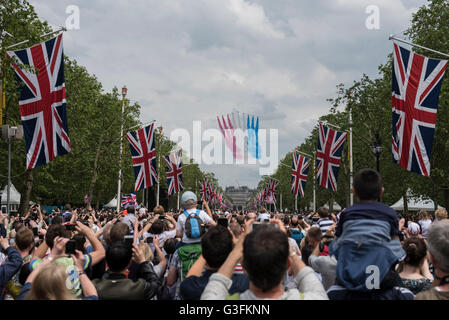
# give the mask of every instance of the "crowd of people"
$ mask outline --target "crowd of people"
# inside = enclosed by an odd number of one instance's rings
[[[32,205],[25,216],[19,216],[0,214],[0,297],[4,300],[252,300],[268,299],[289,300],[345,300],[349,299],[418,300],[449,299],[449,222],[446,209],[439,209],[432,215],[424,210],[413,216],[402,216],[380,201],[384,191],[380,175],[374,170],[362,169],[354,177],[354,193],[357,203],[339,213],[334,213],[323,207],[312,213],[290,213],[270,212],[262,207],[257,212],[210,210],[207,201],[200,202],[192,191],[184,191],[181,200],[182,211],[166,212],[162,206],[156,206],[151,213],[144,207],[136,208],[132,206],[120,213],[110,210],[74,209],[69,204],[62,210],[43,212],[39,205]]]

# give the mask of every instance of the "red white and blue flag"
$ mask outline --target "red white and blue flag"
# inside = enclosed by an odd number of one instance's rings
[[[132,193],[126,196],[123,196],[121,202],[121,206],[124,208],[128,208],[126,207],[132,206],[136,207],[137,205],[136,193]]]
[[[392,86],[392,143],[393,161],[399,164],[402,168],[428,177],[430,173],[430,160],[436,121],[439,96],[444,74],[448,61],[428,58],[424,57],[404,48],[394,44]]]
[[[279,184],[279,181],[272,179],[268,182],[266,189],[266,203],[271,204],[275,203],[276,201],[277,188]]]
[[[201,183],[200,181],[200,189],[201,199],[207,201],[208,199],[208,181],[206,177]]]
[[[316,156],[317,165],[316,166],[318,184],[323,187],[337,192],[337,186],[338,174],[341,158],[344,143],[346,139],[347,133],[334,130],[324,125],[320,122],[317,151]]]
[[[168,156],[164,156],[164,160],[166,165],[166,175],[168,187],[168,195],[173,195],[173,194],[181,192],[184,188],[182,177],[182,167],[181,154],[181,150],[173,153]]]
[[[127,138],[129,142],[135,176],[135,191],[148,188],[154,185],[158,181],[158,177],[156,169],[156,154],[154,138],[154,122],[152,124],[136,131],[128,132],[127,134]]]
[[[292,183],[291,190],[294,195],[297,196],[299,195],[302,199],[304,196],[304,192],[309,170],[310,164],[309,159],[305,157],[295,151],[293,152],[292,171],[291,173],[292,177]]]
[[[19,102],[21,118],[23,126],[26,146],[26,165],[28,169],[47,164],[56,157],[66,154],[71,151],[66,112],[66,103],[62,33],[54,38],[29,48],[15,51],[7,51],[7,56],[12,59],[12,66],[22,85],[19,89]],[[31,68],[28,70],[22,69],[21,65]]]

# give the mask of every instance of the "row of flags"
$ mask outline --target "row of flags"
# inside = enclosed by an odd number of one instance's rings
[[[225,199],[223,193],[221,193],[218,189],[218,187],[214,185],[215,184],[209,182],[207,178],[203,179],[205,180],[199,182],[201,199],[219,207],[227,207],[228,209],[232,209],[232,206],[230,202]]]
[[[254,196],[253,201],[253,207],[255,207],[266,204],[272,204],[276,203],[276,195],[278,191],[277,189],[279,185],[279,181],[275,179],[271,178],[270,179],[262,189]]]
[[[31,169],[48,163],[56,157],[69,153],[71,149],[66,112],[66,97],[64,71],[63,39],[61,33],[54,38],[25,49],[5,52],[16,75],[22,84],[19,88],[19,104],[26,145],[26,168]],[[430,161],[436,122],[439,96],[444,75],[448,61],[430,58],[417,54],[394,43],[393,54],[392,87],[392,160],[406,170],[430,177]],[[320,123],[316,159],[316,175],[319,186],[336,191],[342,150],[347,134],[332,129]],[[154,142],[154,123],[139,130],[127,133],[135,175],[135,191],[153,186],[158,180],[156,168],[156,152]],[[242,157],[242,151],[237,148],[233,131],[237,128],[248,130],[248,149],[255,159],[259,157],[258,131],[260,119],[247,115],[245,124],[245,114],[234,114],[216,118],[227,144],[233,151],[234,158]],[[164,157],[170,195],[183,190],[181,152],[176,152]],[[292,193],[303,197],[310,160],[294,152],[292,168]],[[258,202],[274,201],[276,193],[271,191],[270,197],[260,195]],[[4,82],[2,80],[0,97],[3,106],[4,94]],[[221,204],[220,196],[213,196],[214,201]],[[215,191],[210,191],[209,196],[216,195]]]

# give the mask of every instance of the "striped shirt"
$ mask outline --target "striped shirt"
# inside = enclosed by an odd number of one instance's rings
[[[320,229],[322,233],[322,236],[324,236],[327,230],[334,224],[333,220],[331,220],[327,218],[320,218],[317,222],[317,224]]]

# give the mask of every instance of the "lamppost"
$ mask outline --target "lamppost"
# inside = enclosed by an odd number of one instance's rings
[[[125,99],[127,93],[127,89],[126,86],[123,86],[122,91],[122,106],[121,121],[120,142],[119,169],[118,189],[117,194],[117,213],[121,212],[120,211],[121,199],[121,192],[122,174],[121,170],[122,156],[122,144],[124,115]]]
[[[377,172],[380,172],[379,163],[379,158],[383,148],[381,142],[379,135],[379,133],[375,133],[375,140],[373,143],[373,148],[372,150],[376,158],[376,168]]]
[[[12,127],[8,125],[3,125],[2,128],[2,134],[3,138],[8,139],[8,173],[7,196],[7,208],[6,212],[9,218],[10,212],[10,199],[11,177],[11,141],[14,140],[22,140],[23,138],[23,126]]]

